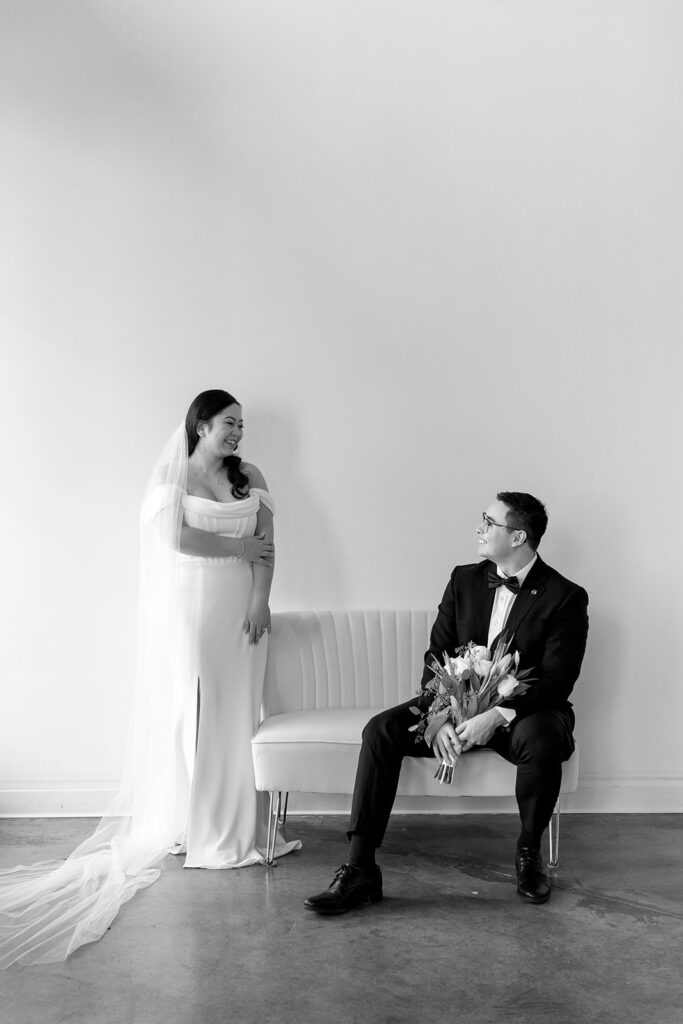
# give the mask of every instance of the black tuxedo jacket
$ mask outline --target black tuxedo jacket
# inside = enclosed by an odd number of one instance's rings
[[[514,708],[519,718],[541,710],[570,709],[569,695],[579,674],[585,650],[588,627],[588,597],[585,590],[562,576],[539,558],[527,575],[514,601],[504,631],[514,639],[510,650],[520,652],[520,669],[532,668],[535,681],[526,693],[504,702],[502,706]],[[471,641],[486,646],[495,590],[488,587],[488,573],[497,571],[490,559],[479,563],[456,567],[445,590],[431,634],[429,649],[426,653],[422,687],[432,678],[431,664],[432,656],[441,661],[443,651],[452,656],[456,648]]]

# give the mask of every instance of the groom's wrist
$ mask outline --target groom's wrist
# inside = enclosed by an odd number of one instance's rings
[[[503,726],[508,727],[516,717],[516,710],[509,708],[505,708],[498,706],[493,709],[497,714],[499,721],[497,727]]]

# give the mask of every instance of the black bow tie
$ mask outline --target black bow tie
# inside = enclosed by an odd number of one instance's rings
[[[504,586],[515,593],[519,591],[520,585],[518,578],[514,575],[509,577],[502,577],[492,572],[488,572],[488,585],[489,589],[494,589],[501,586]]]

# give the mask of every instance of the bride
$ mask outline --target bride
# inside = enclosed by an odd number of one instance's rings
[[[0,872],[0,966],[61,961],[82,944],[100,939],[124,902],[159,877],[158,864],[167,852],[185,855],[185,867],[237,868],[265,861],[267,796],[255,791],[250,739],[258,723],[270,625],[269,596],[273,572],[273,503],[258,467],[242,461],[238,448],[243,434],[242,407],[228,391],[212,390],[199,394],[157,460],[142,506],[137,673],[132,715],[121,789],[96,831],[63,862],[47,862]],[[276,855],[284,855],[301,844],[279,840]]]

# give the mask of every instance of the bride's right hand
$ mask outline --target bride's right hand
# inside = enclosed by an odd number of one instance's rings
[[[260,533],[250,537],[246,537],[242,538],[244,546],[244,553],[243,558],[247,561],[253,563],[272,567],[274,563],[274,555],[275,551],[273,542],[265,539],[265,533]]]

